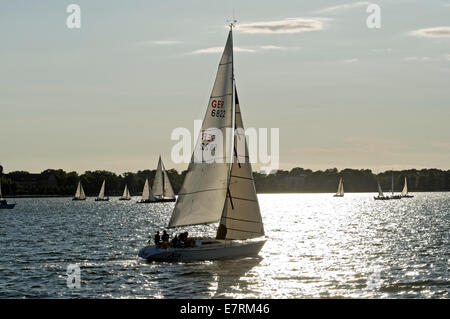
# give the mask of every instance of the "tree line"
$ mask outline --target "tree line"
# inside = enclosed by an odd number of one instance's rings
[[[377,174],[368,169],[344,169],[340,171],[335,168],[331,169],[314,171],[298,167],[290,170],[281,170],[269,175],[253,172],[257,193],[286,193],[303,192],[307,193],[322,192],[335,192],[340,178],[344,179],[344,188],[346,192],[377,192],[376,182],[379,181],[384,191],[388,192],[391,188],[391,176],[394,175],[394,191],[399,192],[403,187],[405,176],[408,181],[408,188],[410,192],[425,191],[450,191],[450,170],[431,169],[392,171],[388,171]],[[106,180],[106,196],[120,196],[126,183],[132,195],[140,195],[146,179],[149,178],[151,186],[157,170],[145,170],[120,174],[102,170],[92,171],[87,171],[80,175],[76,172],[66,172],[61,169],[48,169],[38,174],[34,174],[24,171],[16,171],[0,174],[3,196],[49,195],[70,196],[74,194],[80,180],[87,196],[97,196],[103,180]],[[179,173],[175,168],[167,171],[169,178],[176,193],[180,190],[186,171]]]

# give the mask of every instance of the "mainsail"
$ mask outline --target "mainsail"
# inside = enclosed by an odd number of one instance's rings
[[[104,196],[105,192],[105,180],[104,180],[101,187],[100,191],[98,195],[98,198],[102,199],[106,196]]]
[[[380,185],[379,181],[377,180],[378,191],[379,197],[384,197],[384,195]]]
[[[344,192],[343,181],[341,177],[338,185],[338,188],[336,194],[339,195],[344,195]]]
[[[248,151],[244,129],[237,93],[237,90],[235,93],[235,129],[233,159],[230,172],[229,183],[225,203],[216,237],[218,239],[235,239],[240,240],[264,236],[264,229],[252,173],[252,168],[249,160]]]
[[[166,198],[175,198],[174,192],[167,173],[165,169],[164,165],[161,159],[161,157],[159,157],[158,165],[157,170],[153,184],[153,188],[152,189],[155,196],[155,197]]]
[[[127,185],[126,183],[125,188],[123,194],[121,198],[125,199],[129,199],[131,198],[129,190],[127,186]]]
[[[227,160],[226,142],[220,143],[226,137],[226,131],[232,127],[233,95],[233,53],[232,34],[231,29],[218,67],[216,78],[208,104],[207,111],[204,118],[199,138],[182,186],[178,195],[177,201],[168,226],[173,227],[187,225],[213,223],[219,221],[224,205],[227,190],[229,167]],[[208,158],[208,152],[216,158]],[[215,138],[221,135],[223,139]]]
[[[79,181],[75,195],[75,198],[81,199],[85,199],[86,198],[83,187],[82,186],[81,181]]]
[[[150,188],[149,184],[148,179],[146,179],[143,190],[142,195],[142,200],[149,200],[154,201],[155,199],[155,198],[151,189]]]
[[[405,176],[405,180],[403,189],[401,193],[401,195],[408,195],[407,180]]]

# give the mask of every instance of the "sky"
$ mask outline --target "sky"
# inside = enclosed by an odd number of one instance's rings
[[[234,34],[236,80],[245,127],[280,129],[279,169],[301,167],[314,169],[339,168],[368,168],[378,172],[391,169],[426,168],[450,169],[450,0],[308,1],[287,0],[221,1],[211,0],[131,1],[10,1],[0,0],[0,162],[6,172],[21,170],[37,173],[51,167],[80,172],[103,169],[119,173],[155,168],[160,154],[167,168],[185,169],[188,165],[171,162],[171,149],[177,143],[171,139],[171,131],[180,126],[193,131],[194,121],[203,119],[227,33],[227,21],[234,16],[238,21]],[[81,29],[67,29],[67,5],[77,3],[81,9]],[[370,3],[380,5],[381,28],[368,28],[366,22],[369,15],[367,8]]]

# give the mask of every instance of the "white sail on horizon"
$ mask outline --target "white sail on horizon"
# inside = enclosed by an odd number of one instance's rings
[[[164,198],[171,198],[171,199],[175,198],[175,196],[170,180],[166,171],[160,155],[158,163],[157,170],[153,184],[152,190],[155,197]]]
[[[232,154],[227,154],[226,142],[219,146],[215,137],[220,133],[225,139],[227,129],[232,128],[233,106],[233,54],[232,31],[228,35],[227,41],[219,64],[215,81],[201,129],[200,136],[197,140],[196,151],[201,150],[202,154],[209,153],[222,155],[222,163],[203,157],[199,159],[194,150],[182,187],[178,194],[177,201],[170,220],[168,227],[213,223],[219,221],[223,210],[228,183],[229,165],[227,158]]]
[[[74,197],[80,199],[84,199],[86,198],[83,187],[82,186],[81,181],[79,181],[76,192]]]
[[[103,199],[105,196],[104,197],[105,191],[105,179],[103,182],[99,193],[98,196],[99,199]]]
[[[337,191],[336,194],[339,195],[343,196],[344,194],[344,189],[343,182],[342,178],[340,178]]]
[[[229,184],[221,218],[216,238],[219,239],[228,239],[241,240],[263,236],[264,230],[258,199],[253,178],[252,167],[249,158],[244,128],[238,100],[237,92],[235,92],[235,128],[233,160],[230,171]]]
[[[379,182],[377,179],[378,193],[379,197],[384,197],[384,195]]]
[[[149,184],[148,177],[145,182],[142,194],[142,200],[147,201],[147,200],[154,201],[156,200],[150,187]]]
[[[125,199],[129,199],[131,198],[129,190],[127,186],[127,185],[126,183],[124,190],[124,191],[121,198]]]
[[[408,195],[407,180],[406,176],[405,179],[405,180],[403,189],[401,195]]]

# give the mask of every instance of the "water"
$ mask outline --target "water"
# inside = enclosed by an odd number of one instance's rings
[[[195,298],[338,298],[343,297],[380,298],[448,298],[450,293],[449,270],[450,193],[419,193],[414,198],[389,201],[374,201],[371,194],[346,194],[344,198],[333,198],[331,194],[259,194],[259,198],[268,240],[260,253],[260,257],[237,260],[182,263],[149,263],[138,259],[137,252],[146,243],[148,235],[167,224],[174,203],[148,204],[136,204],[135,200],[129,201],[94,202],[92,198],[86,201],[74,202],[67,198],[31,199],[16,199],[18,204],[14,210],[0,210],[0,298]],[[67,287],[67,267],[71,264],[79,265],[81,273],[81,288]],[[210,226],[197,226],[188,228],[190,234],[215,235],[215,229]]]

